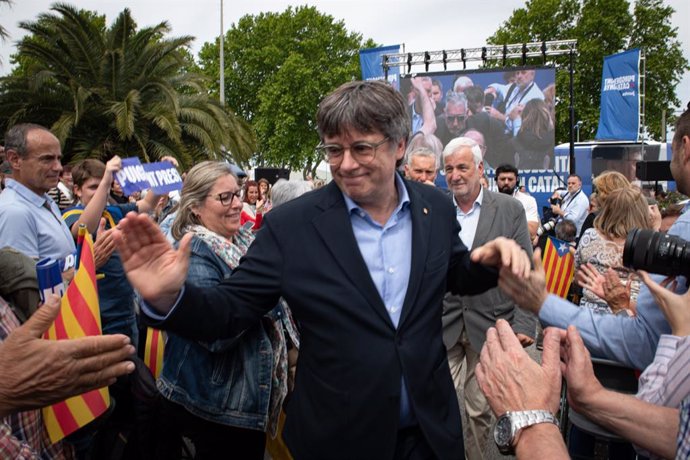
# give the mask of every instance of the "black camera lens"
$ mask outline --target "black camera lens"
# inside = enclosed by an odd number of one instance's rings
[[[623,255],[623,264],[631,268],[644,270],[648,272],[672,276],[682,275],[690,279],[690,244],[682,238],[646,229],[633,229],[626,238]]]

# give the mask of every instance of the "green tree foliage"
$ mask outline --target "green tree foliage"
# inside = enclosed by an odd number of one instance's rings
[[[6,28],[2,25],[0,23],[0,42],[2,42],[8,39],[9,35]],[[5,6],[10,6],[12,5],[12,1],[10,0],[0,0],[0,7]],[[4,64],[3,63],[1,58],[0,61],[0,65]]]
[[[529,0],[523,8],[515,10],[511,16],[488,40],[491,44],[516,43],[538,41],[577,39],[577,56],[575,60],[574,93],[576,120],[582,121],[581,139],[593,139],[596,132],[599,116],[601,76],[604,56],[616,53],[627,49],[639,47],[646,53],[646,120],[651,137],[659,138],[661,131],[661,112],[680,104],[675,95],[675,88],[684,72],[689,69],[688,62],[683,56],[676,29],[670,25],[673,8],[663,5],[662,0],[637,0],[632,11],[628,0]],[[557,75],[557,97],[560,102],[557,106],[557,142],[567,142],[569,134],[569,93],[567,68],[568,56],[554,60],[560,70]],[[529,64],[542,64],[540,59],[527,62]]]
[[[39,14],[37,21],[19,24],[30,34],[19,43],[14,60],[18,65],[10,76],[0,80],[0,129],[25,120],[49,126],[61,141],[66,162],[88,158],[106,159],[113,155],[137,156],[149,162],[166,155],[177,157],[185,167],[207,158],[220,158],[222,145],[248,157],[255,149],[255,140],[247,124],[223,108],[208,95],[205,77],[187,70],[195,68],[187,48],[193,37],[166,38],[169,28],[166,22],[139,30],[128,9],[123,10],[110,27],[106,27],[104,17],[66,4],[54,4],[51,13]]]
[[[358,49],[376,46],[372,41],[363,42],[361,35],[347,31],[343,22],[321,13],[315,7],[305,7],[290,8],[281,13],[264,13],[244,16],[228,30],[224,41],[225,61],[225,96],[227,103],[253,125],[259,141],[259,154],[253,159],[256,165],[287,167],[313,174],[320,160],[313,150],[319,141],[315,125],[315,114],[319,101],[340,84],[360,77]],[[219,42],[204,44],[200,54],[200,64],[205,74],[216,81],[214,90],[218,91],[219,59]]]
[[[664,6],[662,0],[639,0],[635,3],[634,12],[634,23],[628,46],[632,48],[639,47],[645,50],[647,71],[645,107],[646,117],[646,123],[650,131],[655,137],[659,137],[661,132],[661,112],[666,109],[668,115],[672,114],[672,109],[686,103],[678,99],[675,90],[682,76],[684,71],[690,70],[687,59],[683,56],[681,43],[679,42],[677,28],[671,27],[670,18],[674,11],[672,7]]]

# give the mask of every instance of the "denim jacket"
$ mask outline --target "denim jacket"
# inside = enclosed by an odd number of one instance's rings
[[[218,340],[213,342],[197,342],[169,333],[165,347],[162,373],[157,383],[159,390],[165,398],[183,406],[190,412],[206,420],[221,424],[251,429],[266,431],[268,424],[273,362],[273,351],[267,330],[261,322],[234,338]],[[192,241],[192,252],[187,281],[203,287],[213,287],[229,276],[232,271],[202,240],[194,237]]]

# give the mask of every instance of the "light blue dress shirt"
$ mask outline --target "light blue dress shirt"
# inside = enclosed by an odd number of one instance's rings
[[[456,210],[456,218],[461,227],[459,234],[460,238],[467,248],[469,250],[471,250],[475,236],[481,210],[481,205],[483,198],[483,187],[482,187],[470,210],[466,213],[461,210],[454,196],[453,200]]]
[[[637,315],[633,317],[614,315],[603,315],[595,313],[590,309],[578,307],[565,300],[553,295],[548,296],[539,313],[539,318],[545,326],[554,326],[565,329],[570,324],[575,325],[582,336],[586,346],[594,356],[606,358],[640,370],[644,369],[653,361],[660,336],[671,332],[670,327],[646,285],[642,284],[637,303]],[[685,211],[666,233],[677,236],[690,241],[690,213],[687,205]],[[687,291],[687,280],[683,277],[679,277],[677,293],[681,294]],[[660,275],[652,275],[653,280],[659,282],[665,278]]]
[[[583,224],[589,212],[589,200],[583,190],[579,190],[575,195],[568,194],[563,198],[563,202],[561,207],[564,214],[562,218],[571,220],[575,223],[577,230],[577,235],[579,235]]]
[[[349,213],[354,234],[362,256],[367,266],[369,273],[386,308],[394,327],[398,327],[405,296],[407,291],[411,268],[412,220],[409,207],[410,199],[401,177],[396,173],[395,178],[399,198],[397,206],[386,223],[382,225],[375,221],[347,195],[342,193]],[[400,427],[413,426],[416,422],[403,375],[402,375],[400,409]]]
[[[9,246],[35,259],[51,258],[60,261],[77,250],[70,230],[62,220],[60,210],[54,202],[47,194],[38,195],[20,183],[11,179],[6,179],[6,187],[0,195],[0,247]],[[46,203],[50,209],[45,207]]]
[[[415,133],[420,132],[423,126],[424,122],[423,115],[416,112],[414,102],[411,106],[412,131],[410,132]]]

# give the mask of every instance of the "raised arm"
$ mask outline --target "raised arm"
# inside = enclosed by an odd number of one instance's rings
[[[585,347],[583,340],[574,326],[569,326],[561,353],[563,373],[568,383],[568,400],[573,408],[597,424],[633,442],[637,445],[664,458],[674,458],[676,449],[676,436],[678,432],[679,418],[679,409],[657,406],[640,400],[633,396],[619,393],[605,389],[599,382],[594,375],[590,354]]]
[[[101,217],[106,206],[108,197],[113,180],[113,175],[121,169],[121,157],[115,156],[106,163],[105,171],[96,191],[75,223],[71,226],[71,231],[75,239],[77,238],[79,226],[82,224],[86,224],[89,233],[93,234],[97,231]]]
[[[180,243],[179,249],[175,250],[158,227],[148,215],[132,213],[122,219],[113,233],[113,237],[120,254],[125,271],[131,284],[141,295],[148,305],[163,315],[167,314],[176,302],[186,279],[189,265],[191,235],[185,235]]]
[[[144,198],[136,201],[137,209],[140,213],[151,213],[155,208],[161,196],[154,193],[152,189],[149,189]]]

